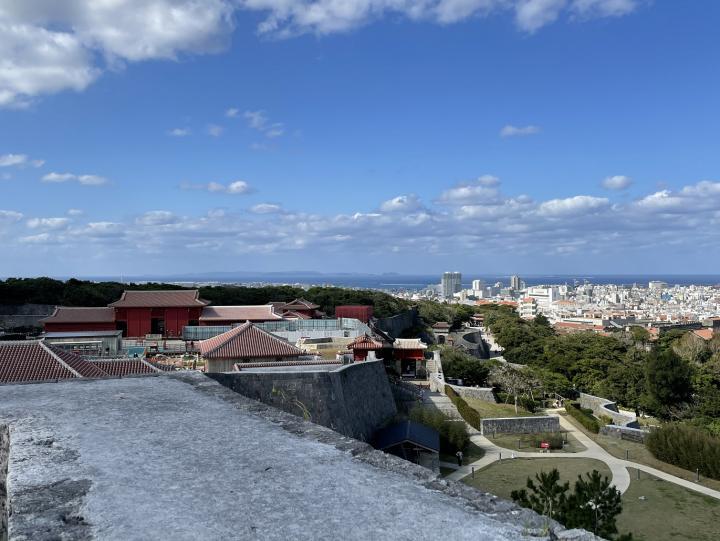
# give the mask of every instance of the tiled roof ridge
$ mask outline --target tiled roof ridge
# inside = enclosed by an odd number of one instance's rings
[[[224,340],[217,340],[213,347],[209,350],[203,353],[203,355],[210,355],[222,347],[232,339],[238,337],[244,333],[254,325],[251,322],[247,321],[245,323],[228,331],[210,339],[213,340],[225,334],[227,335]],[[258,328],[259,331],[263,329]]]
[[[55,351],[41,340],[38,342],[41,348],[42,348],[57,362],[72,373],[75,377],[80,378],[85,378],[78,371],[73,368],[58,356]]]

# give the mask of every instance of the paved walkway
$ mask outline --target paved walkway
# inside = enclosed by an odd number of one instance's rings
[[[487,438],[468,425],[471,442],[485,450],[485,455],[476,462],[459,468],[455,465],[455,471],[446,477],[457,482],[472,473],[472,469],[480,470],[493,463],[502,459],[519,458],[585,458],[598,460],[606,464],[612,473],[612,483],[621,493],[625,493],[629,487],[631,479],[627,468],[635,468],[662,479],[714,498],[720,499],[720,491],[715,490],[686,480],[645,465],[617,458],[609,453],[588,436],[577,428],[563,416],[559,416],[560,424],[563,429],[571,433],[587,450],[575,453],[548,453],[516,451],[497,446]],[[548,410],[549,414],[557,414],[557,410]]]

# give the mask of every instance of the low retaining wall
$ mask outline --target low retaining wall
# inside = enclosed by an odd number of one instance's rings
[[[445,394],[445,385],[449,385],[458,395],[464,398],[472,398],[493,403],[497,403],[493,392],[493,388],[471,387],[459,386],[448,384],[442,379],[438,378],[435,374],[431,374],[429,378],[430,386],[431,391]]]
[[[9,453],[9,428],[5,425],[0,425],[0,541],[6,541],[8,537],[8,505],[7,498],[8,494],[7,485],[7,480]]]
[[[600,428],[600,434],[624,440],[640,443],[644,443],[649,431],[637,428],[626,427],[614,425],[607,425]]]
[[[540,416],[538,417],[526,417],[496,418],[482,419],[481,424],[481,434],[507,433],[512,434],[556,432],[560,430],[559,416]]]
[[[335,370],[301,371],[233,372],[206,374],[211,378],[238,393],[332,429],[344,435],[368,442],[379,425],[398,413],[382,361],[368,361],[340,367]]]
[[[600,418],[604,417],[608,417],[612,419],[614,425],[631,428],[639,428],[639,424],[635,416],[626,414],[619,412],[616,403],[604,398],[591,395],[584,393],[580,393],[579,401],[582,408],[592,409],[594,415]]]

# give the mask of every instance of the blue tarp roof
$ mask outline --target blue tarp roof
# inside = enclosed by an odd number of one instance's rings
[[[405,442],[409,442],[425,448],[429,450],[439,452],[440,446],[439,433],[434,429],[419,423],[408,420],[394,424],[382,429],[378,430],[375,435],[375,447],[382,450],[401,444]]]

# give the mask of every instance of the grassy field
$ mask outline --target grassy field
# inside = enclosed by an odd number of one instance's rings
[[[639,482],[636,478],[637,469],[629,469],[632,480],[630,487],[623,497],[623,511],[618,520],[618,529],[622,532],[632,532],[637,541],[675,541],[679,540],[710,541],[720,538],[720,500],[699,494],[669,482],[658,480],[642,471]]]
[[[615,457],[625,459],[626,457],[626,450],[629,451],[629,460],[652,467],[669,474],[688,480],[695,482],[696,477],[695,472],[691,472],[670,464],[661,461],[655,458],[643,444],[606,436],[591,433],[586,430],[576,421],[570,415],[564,415],[577,429],[585,433],[595,441],[609,453]],[[716,490],[720,490],[720,481],[701,477],[700,484]]]
[[[524,436],[515,434],[500,434],[495,437],[488,437],[493,443],[501,447],[508,449],[529,452],[533,452],[540,451],[540,449],[529,447],[527,442],[521,441]],[[562,450],[552,450],[550,454],[561,453],[574,453],[587,450],[571,433],[566,433],[567,442]]]
[[[528,476],[534,478],[535,474],[541,471],[549,471],[554,468],[558,469],[562,482],[569,481],[572,486],[579,475],[597,469],[602,475],[611,476],[609,468],[602,462],[593,459],[577,458],[554,458],[526,459],[516,458],[494,463],[480,471],[476,471],[474,480],[469,476],[464,478],[463,482],[481,490],[509,499],[512,491],[518,489],[525,488]]]
[[[513,404],[498,404],[468,397],[464,397],[464,400],[474,409],[479,413],[482,418],[492,418],[532,416],[537,415],[529,412],[520,407],[519,406],[517,414]]]

